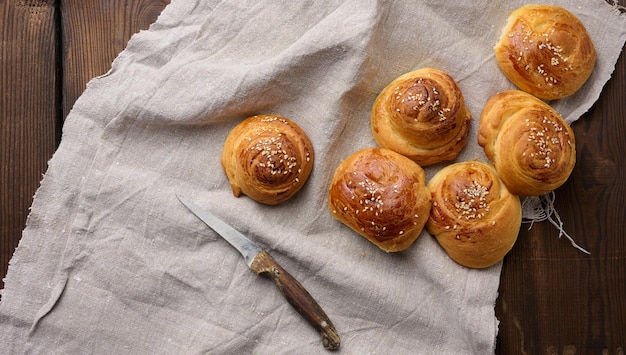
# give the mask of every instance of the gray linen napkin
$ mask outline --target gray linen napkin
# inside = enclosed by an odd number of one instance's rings
[[[404,253],[386,254],[330,217],[325,199],[331,174],[342,159],[360,148],[375,146],[369,127],[369,112],[376,94],[389,82],[406,71],[429,66],[448,72],[460,85],[474,120],[468,144],[457,160],[486,159],[476,143],[476,126],[483,104],[495,93],[513,87],[498,70],[491,50],[509,13],[524,1],[479,1],[465,2],[417,1],[192,1],[174,0],[149,29],[135,35],[104,76],[92,80],[66,120],[61,144],[36,195],[24,235],[10,265],[0,309],[0,353],[92,354],[293,354],[324,353],[318,334],[287,305],[271,282],[250,272],[236,251],[197,220],[175,199],[178,192],[217,214],[263,246],[312,293],[332,319],[343,339],[341,354],[467,353],[494,353],[497,324],[494,309],[502,264],[483,270],[471,270],[453,263],[426,232]],[[304,189],[288,202],[271,208],[244,197],[234,198],[218,161],[227,132],[248,115],[273,112],[293,119],[310,135],[316,154],[314,170]],[[598,50],[598,64],[589,82],[573,97],[552,103],[571,123],[592,106],[611,74],[626,37],[626,20],[602,0],[572,2],[548,1],[568,8],[584,22]],[[426,169],[430,177],[440,166]]]

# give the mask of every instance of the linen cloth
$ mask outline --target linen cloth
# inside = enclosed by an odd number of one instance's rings
[[[341,0],[319,2],[281,1],[173,1],[149,29],[135,34],[106,75],[93,79],[70,113],[64,127],[63,138],[36,195],[23,237],[11,262],[0,305],[0,353],[91,354],[324,354],[319,335],[288,305],[269,280],[253,275],[236,251],[186,210],[174,196],[178,192],[215,213],[264,247],[311,292],[334,323],[342,339],[341,354],[493,354],[498,323],[494,309],[502,264],[483,270],[466,269],[453,262],[426,232],[406,251],[389,255],[332,218],[325,202],[331,175],[341,160],[358,149],[376,146],[370,132],[369,113],[376,95],[394,78],[415,68],[434,67],[449,73],[459,84],[474,119],[467,146],[456,160],[486,159],[476,140],[478,118],[485,102],[498,91],[515,88],[498,69],[492,50],[509,13],[524,1],[474,1],[470,2]],[[290,117],[309,134],[315,148],[315,168],[304,189],[288,202],[277,206],[261,205],[245,197],[234,198],[218,160],[227,133],[244,118],[264,112]],[[609,78],[626,39],[626,19],[605,1],[546,1],[566,7],[584,22],[598,51],[597,65],[588,83],[575,96],[550,103],[571,123],[591,107]],[[428,178],[442,165],[426,168]]]

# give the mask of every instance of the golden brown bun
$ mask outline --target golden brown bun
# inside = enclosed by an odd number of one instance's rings
[[[221,163],[230,183],[234,195],[238,197],[242,193],[259,202],[266,204],[276,204],[286,201],[302,188],[309,176],[313,166],[313,147],[305,132],[296,124],[287,118],[276,115],[259,115],[248,118],[236,126],[228,135],[222,152]]]
[[[423,166],[454,159],[466,143],[471,116],[465,105],[462,93],[455,81],[444,72],[430,68],[423,68],[400,76],[383,89],[375,101],[371,115],[371,123],[373,136],[380,147],[390,149],[403,155]]]
[[[513,90],[500,93],[488,100],[481,114],[478,136],[478,142],[494,165],[500,177],[511,192],[517,195],[531,196],[544,194],[561,186],[570,176],[576,161],[575,140],[573,131],[560,115],[546,103],[522,91]]]
[[[418,238],[428,218],[430,207],[430,194],[425,185],[425,173],[418,164],[399,154],[387,149],[369,148],[358,151],[344,160],[335,171],[329,190],[328,203],[333,216],[383,250],[393,252],[405,250]]]
[[[521,224],[522,212],[519,198],[511,194],[499,179],[495,170],[488,164],[480,162],[463,162],[450,165],[437,172],[427,184],[432,196],[432,209],[426,227],[452,259],[461,265],[472,268],[485,268],[495,264],[504,258],[516,241]]]
[[[540,98],[548,100],[562,98],[573,94],[586,82],[593,70],[596,59],[596,50],[585,28],[578,18],[561,7],[544,5],[525,5],[510,14],[499,40],[494,49],[497,62],[503,72],[518,88]]]

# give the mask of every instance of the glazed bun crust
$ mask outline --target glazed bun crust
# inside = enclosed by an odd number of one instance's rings
[[[287,118],[277,115],[257,115],[243,121],[232,129],[225,141],[221,158],[221,164],[231,186],[234,196],[239,197],[242,193],[261,203],[273,205],[286,201],[302,188],[312,171],[314,156],[312,144],[303,130],[296,124]]]
[[[562,98],[572,95],[585,83],[593,71],[596,60],[595,48],[584,26],[576,16],[561,7],[544,5],[527,5],[519,8],[511,13],[502,31],[501,36],[494,48],[496,60],[505,76],[520,89],[542,99],[549,100]]]
[[[569,177],[575,165],[576,157],[574,133],[565,120],[549,105],[527,93],[517,90],[512,90],[497,94],[488,100],[481,114],[478,135],[478,142],[484,149],[486,155],[494,165],[500,177],[512,193],[522,196],[532,196],[544,194],[561,186]]]
[[[430,195],[425,184],[425,173],[418,164],[399,154],[387,149],[369,148],[356,152],[340,163],[335,172],[329,188],[328,203],[331,215],[386,252],[397,252],[407,249],[419,236],[424,227],[430,211]]]
[[[390,149],[403,155],[423,166],[454,159],[467,142],[467,134],[472,116],[465,105],[463,96],[458,85],[447,73],[431,68],[424,68],[401,75],[385,87],[375,100],[371,114],[371,123],[373,136],[380,147]]]
[[[445,167],[434,175],[428,183],[428,187],[432,195],[432,209],[426,227],[450,257],[459,264],[472,268],[485,268],[495,264],[504,258],[516,241],[520,228],[522,215],[519,197],[511,194],[499,179],[496,172],[489,164],[480,162],[462,162]]]

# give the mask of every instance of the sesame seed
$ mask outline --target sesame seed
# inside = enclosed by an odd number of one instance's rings
[[[534,158],[536,157],[544,161],[543,168],[551,168],[553,163],[557,161],[554,157],[554,153],[560,150],[561,141],[559,137],[558,133],[563,131],[563,127],[556,121],[546,116],[544,116],[541,122],[542,125],[541,130],[533,126],[529,131],[527,141],[529,141],[534,149],[529,155]]]
[[[487,210],[488,207],[486,198],[490,192],[487,187],[478,183],[477,181],[473,181],[471,185],[463,189],[457,196],[457,202],[454,204],[455,210],[459,215],[458,217],[467,220],[484,218],[485,213],[481,210]]]

